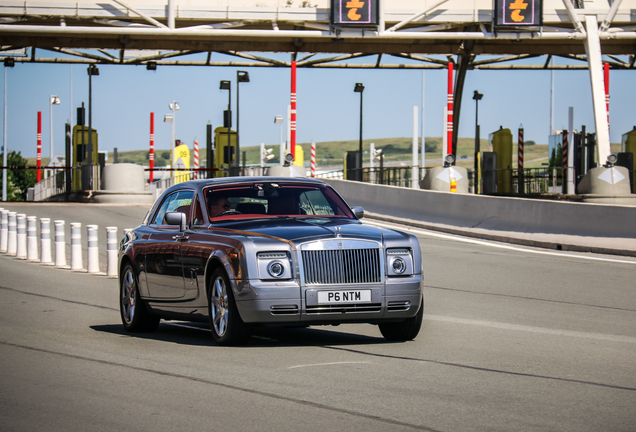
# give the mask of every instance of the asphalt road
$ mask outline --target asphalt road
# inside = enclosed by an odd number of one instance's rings
[[[375,326],[365,325],[260,331],[245,347],[229,348],[216,346],[205,326],[163,322],[156,334],[128,335],[120,325],[116,279],[48,267],[0,254],[0,431],[46,430],[51,431],[99,430],[154,431],[200,430],[299,431],[508,431],[512,430],[623,431],[636,430],[636,332],[635,259],[540,251],[465,240],[418,231],[424,251],[426,319],[417,340],[406,343],[386,343]]]

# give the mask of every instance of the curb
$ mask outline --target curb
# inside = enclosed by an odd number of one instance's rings
[[[620,249],[581,245],[553,241],[535,240],[507,235],[485,233],[473,231],[468,228],[464,228],[438,225],[410,219],[388,216],[365,211],[365,218],[386,222],[396,222],[405,225],[450,234],[467,237],[520,245],[560,251],[581,252],[622,256],[631,257],[636,257],[636,250]]]

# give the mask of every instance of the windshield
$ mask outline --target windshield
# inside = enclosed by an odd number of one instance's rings
[[[310,185],[299,183],[259,183],[240,185],[226,185],[218,187],[210,187],[204,191],[207,209],[211,221],[217,221],[227,219],[262,217],[303,217],[307,216],[336,217],[355,219],[350,209],[331,188],[320,185]]]

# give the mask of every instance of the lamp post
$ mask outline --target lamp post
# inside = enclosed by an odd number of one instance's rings
[[[239,133],[239,116],[240,112],[239,107],[239,91],[241,82],[250,82],[249,77],[249,73],[246,71],[237,71],[237,120],[236,143],[236,166],[238,166],[240,150],[239,141],[240,136]]]
[[[173,102],[169,104],[169,109],[170,109],[172,113],[169,121],[164,118],[164,121],[168,121],[171,122],[171,138],[170,149],[174,148],[176,136],[175,134],[176,124],[176,111],[180,109],[180,107],[177,101],[173,101]]]
[[[480,151],[480,128],[478,122],[478,102],[482,99],[483,95],[476,90],[474,92],[473,99],[475,100],[476,104],[475,141],[474,167],[474,188],[476,194],[479,190],[478,165],[478,155]]]
[[[93,164],[93,157],[92,134],[92,76],[99,76],[99,70],[93,63],[87,68],[87,72],[89,77],[89,118],[88,149],[88,164],[91,165]],[[93,190],[93,178],[90,174],[90,189]]]
[[[228,160],[228,168],[233,165],[233,161],[231,147],[231,81],[227,80],[221,80],[219,89],[224,90],[228,90],[228,109],[224,111],[224,125],[227,129],[227,134],[228,140],[227,144]],[[229,169],[228,173],[230,176],[231,169]]]
[[[280,126],[280,137],[279,139],[280,147],[279,151],[280,155],[280,165],[284,165],[285,154],[285,150],[283,142],[283,116],[281,115],[276,115],[274,121],[275,124],[279,124]]]
[[[58,105],[60,104],[60,100],[58,96],[51,95],[50,98],[50,159],[49,164],[53,161],[54,152],[53,141],[53,128],[52,109],[53,105]]]
[[[356,92],[360,93],[360,125],[359,142],[359,146],[360,158],[362,157],[362,153],[363,121],[363,93],[365,86],[361,83],[356,83],[355,85],[354,92]]]
[[[360,121],[359,144],[359,155],[356,165],[357,173],[356,177],[358,181],[362,181],[362,172],[363,136],[363,93],[365,86],[361,83],[356,83],[354,88],[354,92],[360,93]]]
[[[3,129],[3,166],[6,167],[7,165],[7,156],[8,152],[7,141],[7,72],[7,68],[14,67],[15,61],[13,57],[8,57],[4,59],[4,98],[3,121],[4,126]],[[7,170],[6,168],[2,170],[3,187],[2,185],[2,201],[7,201]]]

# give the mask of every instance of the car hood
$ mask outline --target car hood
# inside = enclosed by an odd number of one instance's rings
[[[296,243],[314,240],[335,238],[337,234],[346,238],[357,238],[381,242],[385,230],[369,225],[363,225],[360,221],[341,218],[322,218],[318,217],[306,218],[278,217],[280,218],[266,218],[227,223],[215,227],[240,231],[245,235],[255,234],[283,239]]]

